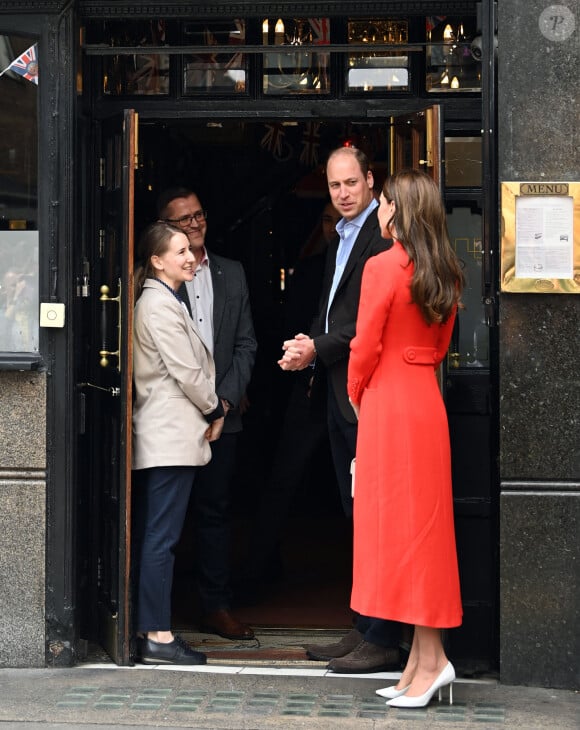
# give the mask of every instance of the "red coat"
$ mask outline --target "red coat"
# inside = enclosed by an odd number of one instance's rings
[[[393,248],[370,259],[365,266],[355,337],[352,341],[348,372],[348,393],[352,401],[360,405],[357,446],[354,506],[354,550],[352,608],[364,615],[433,627],[446,628],[460,625],[462,614],[454,529],[450,450],[447,416],[436,376],[436,368],[447,353],[456,313],[443,325],[427,325],[416,305],[411,302],[409,290],[413,269],[401,244],[396,241]]]

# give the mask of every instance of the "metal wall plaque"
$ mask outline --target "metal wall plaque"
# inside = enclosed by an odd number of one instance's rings
[[[580,293],[580,182],[504,182],[501,186],[501,291],[519,293]]]

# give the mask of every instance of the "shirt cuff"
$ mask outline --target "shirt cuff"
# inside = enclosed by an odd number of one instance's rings
[[[218,404],[215,410],[208,414],[204,414],[204,417],[209,424],[216,420],[224,416],[224,411],[221,402],[218,397]]]

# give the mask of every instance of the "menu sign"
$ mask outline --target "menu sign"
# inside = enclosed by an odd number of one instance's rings
[[[562,182],[543,181],[539,182],[501,182],[501,291],[519,293],[580,293],[580,182]]]
[[[521,195],[516,198],[516,249],[515,272],[516,278],[525,278],[568,279],[573,277],[573,198],[569,196],[557,196],[544,194]]]

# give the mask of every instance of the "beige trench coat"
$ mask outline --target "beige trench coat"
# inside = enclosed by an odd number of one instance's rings
[[[203,416],[213,412],[218,407],[218,398],[215,392],[215,366],[210,353],[202,342],[184,305],[161,283],[153,279],[146,279],[142,293],[135,306],[133,341],[134,388],[132,469],[141,469],[159,466],[191,466],[207,464],[211,457],[211,449],[204,435],[209,425]]]

